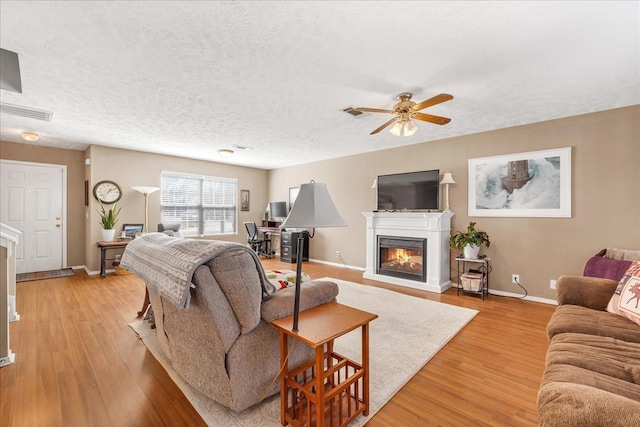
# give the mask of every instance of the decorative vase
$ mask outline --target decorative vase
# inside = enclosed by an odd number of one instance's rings
[[[480,247],[476,245],[465,245],[463,250],[464,252],[464,258],[467,259],[478,259],[478,255],[479,253]]]
[[[101,231],[102,241],[106,242],[110,242],[114,240],[115,234],[115,229],[102,229]]]

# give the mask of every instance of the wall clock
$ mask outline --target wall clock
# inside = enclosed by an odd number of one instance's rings
[[[115,203],[121,198],[122,194],[121,190],[118,184],[112,181],[104,180],[99,182],[95,185],[93,189],[93,193],[95,198],[102,203],[107,204]]]

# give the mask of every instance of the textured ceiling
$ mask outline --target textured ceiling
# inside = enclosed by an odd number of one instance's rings
[[[133,2],[38,2],[0,1],[0,47],[19,53],[23,94],[1,90],[1,102],[54,112],[51,123],[1,114],[1,139],[21,143],[20,131],[37,131],[42,137],[36,144],[81,150],[96,144],[268,169],[640,104],[640,2],[614,2],[355,2],[236,2]],[[413,92],[416,103],[439,93],[452,93],[454,99],[423,111],[453,119],[444,127],[418,121],[419,131],[411,137],[395,137],[386,130],[372,137],[368,134],[391,117],[385,114],[367,114],[354,118],[340,110],[351,105],[391,109],[399,92]],[[253,147],[226,160],[218,156],[217,150],[235,145]]]

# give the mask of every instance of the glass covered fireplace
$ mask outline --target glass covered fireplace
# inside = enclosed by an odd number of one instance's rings
[[[423,238],[415,238],[388,236],[378,236],[378,257],[377,274],[392,276],[422,282],[426,282],[426,269],[427,239]]]

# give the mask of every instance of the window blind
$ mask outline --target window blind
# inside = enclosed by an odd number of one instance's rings
[[[162,222],[173,223],[179,222],[181,224],[180,231],[181,235],[202,235],[233,234],[237,232],[237,179],[185,174],[170,172],[161,172],[161,216]]]

